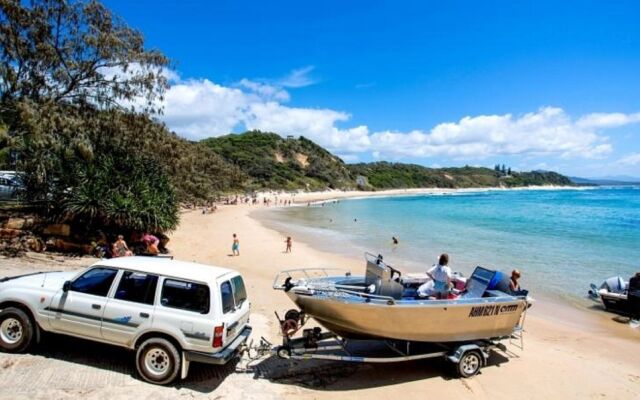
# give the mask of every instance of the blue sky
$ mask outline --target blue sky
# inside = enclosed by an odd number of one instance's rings
[[[640,2],[530,2],[324,1],[320,2],[280,1],[138,1],[110,0],[104,4],[144,33],[148,47],[160,49],[174,61],[170,74],[173,86],[166,97],[164,121],[181,136],[196,139],[254,128],[309,137],[349,161],[385,160],[411,162],[432,166],[509,164],[517,169],[554,169],[567,174],[586,176],[625,175],[640,176],[640,9]]]

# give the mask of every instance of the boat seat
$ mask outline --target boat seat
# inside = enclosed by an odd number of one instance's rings
[[[477,266],[474,271],[470,278],[468,279],[466,287],[466,291],[462,294],[461,298],[482,298],[487,290],[496,273],[496,271],[489,270],[480,266]]]

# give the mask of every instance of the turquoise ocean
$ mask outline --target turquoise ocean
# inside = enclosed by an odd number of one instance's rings
[[[534,295],[562,299],[575,304],[586,304],[586,294],[590,283],[600,284],[607,277],[619,275],[627,278],[640,269],[640,187],[609,187],[549,190],[499,190],[342,200],[309,206],[280,208],[262,212],[258,216],[266,225],[294,238],[294,252],[296,240],[306,242],[320,249],[359,258],[365,251],[383,255],[388,263],[408,272],[422,272],[435,262],[441,252],[449,253],[453,269],[470,275],[476,264],[509,272],[516,267],[522,272],[522,286],[531,290]],[[396,247],[392,243],[393,235],[400,241]]]

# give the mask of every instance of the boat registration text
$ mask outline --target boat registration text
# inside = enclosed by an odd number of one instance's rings
[[[501,314],[512,313],[518,310],[518,304],[513,304],[511,305],[494,305],[476,306],[472,307],[468,317],[476,317],[493,316]]]

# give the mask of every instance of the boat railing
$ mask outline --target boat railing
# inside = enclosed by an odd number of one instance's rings
[[[279,272],[274,279],[273,284],[274,289],[284,289],[284,283],[289,277],[290,280],[303,278],[306,279],[311,279],[324,278],[341,274],[345,276],[350,276],[351,272],[348,270],[337,268],[300,268],[296,269],[290,269]]]
[[[395,303],[396,299],[390,296],[379,295],[356,291],[345,289],[340,288],[336,288],[336,291],[342,292],[351,295],[361,297],[366,299],[386,301],[389,305]]]

